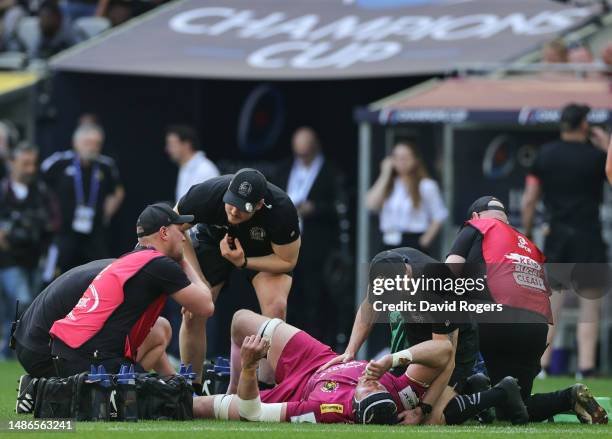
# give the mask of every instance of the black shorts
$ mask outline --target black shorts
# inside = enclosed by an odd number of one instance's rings
[[[218,285],[225,282],[229,279],[231,273],[236,267],[226,259],[221,256],[219,245],[219,240],[207,232],[207,227],[199,224],[197,233],[191,233],[191,236],[195,251],[201,270],[211,287]],[[249,282],[252,283],[253,278],[260,272],[248,269],[240,270],[245,274]],[[287,275],[292,276],[292,272],[288,272]]]
[[[53,376],[67,377],[84,372],[90,371],[91,365],[97,366],[102,365],[107,373],[114,374],[119,373],[121,365],[133,365],[136,372],[140,373],[145,371],[141,365],[129,359],[122,356],[114,356],[108,355],[104,358],[94,358],[90,356],[86,356],[76,350],[69,347],[58,339],[54,339],[51,348],[53,358],[53,362],[56,374]]]
[[[15,346],[15,351],[18,361],[27,373],[32,376],[38,378],[42,377],[46,378],[56,376],[56,373],[53,361],[50,352],[45,353],[41,353],[29,349],[24,346],[17,340]],[[44,352],[50,350],[46,345],[39,350]]]
[[[552,224],[549,235],[545,238],[544,253],[549,263],[603,263],[607,262],[607,249],[600,232],[596,231],[590,231],[577,229],[570,226]]]
[[[479,339],[480,351],[483,357],[492,385],[494,385],[506,376],[512,376],[516,378],[521,389],[521,394],[524,400],[531,395],[533,381],[541,369],[540,364],[541,357],[546,347],[548,325],[544,323],[512,323],[500,324],[480,324],[479,329]]]

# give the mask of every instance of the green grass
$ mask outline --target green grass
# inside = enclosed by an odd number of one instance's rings
[[[53,439],[82,437],[89,439],[168,439],[175,438],[190,439],[196,437],[202,438],[239,439],[253,438],[270,439],[312,439],[316,438],[335,439],[367,439],[386,436],[395,437],[410,436],[418,439],[443,438],[451,437],[461,439],[501,438],[519,436],[527,436],[539,439],[580,438],[612,438],[612,426],[593,426],[566,423],[536,424],[520,427],[502,424],[484,427],[474,424],[464,426],[442,427],[395,427],[373,426],[364,427],[351,425],[265,424],[197,420],[192,422],[155,422],[151,421],[134,423],[79,423],[76,427],[77,433],[33,433],[37,436],[50,434]],[[31,416],[17,416],[14,412],[17,380],[22,371],[19,365],[14,362],[0,363],[0,420],[30,420]],[[562,388],[573,384],[573,380],[566,378],[551,378],[544,380],[536,380],[534,392],[546,392]],[[597,396],[612,396],[612,379],[584,380]],[[0,431],[0,438],[24,437],[23,432],[11,433]]]

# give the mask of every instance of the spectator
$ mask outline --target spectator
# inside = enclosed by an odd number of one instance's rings
[[[312,128],[302,127],[295,131],[292,142],[293,158],[281,166],[277,181],[280,187],[285,190],[296,207],[298,213],[301,232],[305,238],[300,251],[300,256],[294,272],[293,292],[290,297],[298,302],[289,309],[299,310],[295,317],[303,328],[329,343],[334,345],[334,328],[330,326],[335,320],[334,316],[340,310],[334,310],[334,304],[326,285],[323,268],[330,254],[337,244],[338,238],[338,218],[336,207],[338,201],[337,172],[332,163],[323,155],[318,137]]]
[[[368,192],[366,202],[369,209],[380,214],[380,230],[382,234],[383,250],[399,247],[411,247],[427,253],[440,230],[442,222],[447,218],[448,212],[444,204],[438,185],[428,174],[419,152],[414,144],[408,141],[400,141],[394,147],[391,156],[385,158],[381,163],[381,172],[375,183]]]
[[[586,105],[570,104],[563,109],[560,122],[561,140],[542,146],[527,179],[522,205],[523,223],[527,237],[531,235],[536,204],[542,196],[547,212],[550,230],[546,238],[544,253],[549,263],[606,263],[606,246],[603,240],[599,211],[603,195],[603,185],[606,179],[605,168],[608,135],[600,128],[591,128],[587,120],[590,109]],[[580,314],[577,326],[578,356],[578,375],[587,376],[593,375],[595,367],[595,357],[598,338],[598,327],[600,300],[592,298],[601,296],[595,286],[583,281],[579,297]],[[554,322],[565,298],[561,294],[552,294]],[[542,367],[549,367],[550,349],[542,356]],[[548,340],[550,347],[555,331],[551,325]],[[562,285],[551,284],[559,293]]]
[[[106,9],[106,16],[110,21],[113,28],[131,19],[135,15],[134,10],[135,6],[135,2],[129,1],[118,0],[116,1],[110,1]]]
[[[28,56],[32,59],[46,59],[75,44],[75,39],[71,29],[70,20],[64,17],[57,3],[52,0],[46,0],[41,5],[38,11],[40,31],[40,39],[39,43],[31,48]]]
[[[38,153],[33,147],[22,144],[15,148],[11,155],[9,176],[1,180],[0,185],[0,287],[4,291],[3,322],[3,335],[6,340],[2,353],[7,354],[8,334],[15,310],[15,301],[19,300],[22,310],[30,303],[39,289],[40,274],[39,269],[40,258],[47,248],[52,234],[59,229],[59,210],[55,199],[43,182],[36,180]]]
[[[561,38],[557,38],[543,45],[541,57],[543,63],[568,63],[568,51],[565,43]]]
[[[60,273],[89,261],[108,257],[109,253],[106,236],[107,227],[123,201],[125,193],[119,177],[119,172],[113,159],[100,154],[104,138],[103,129],[97,125],[86,124],[78,126],[73,136],[74,151],[56,152],[43,162],[42,167],[44,177],[48,184],[59,196],[63,222],[60,232],[56,238],[57,261],[50,259],[50,266]]]
[[[569,63],[576,64],[589,64],[594,62],[594,58],[592,52],[587,46],[580,45],[570,48],[567,53],[567,59]]]
[[[176,202],[188,191],[191,186],[220,175],[218,170],[214,163],[208,159],[202,151],[198,150],[198,141],[196,133],[192,127],[184,125],[174,125],[167,128],[166,141],[166,151],[172,161],[176,163],[179,167],[179,171],[175,193]]]

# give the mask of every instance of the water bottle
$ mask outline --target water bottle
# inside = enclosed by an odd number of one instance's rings
[[[87,381],[91,386],[91,421],[110,421],[110,393],[112,385],[109,374],[106,373],[105,368],[101,365],[98,366],[97,373],[95,366],[92,365]]]
[[[117,376],[117,392],[119,396],[118,413],[118,420],[121,420],[131,422],[138,422],[138,406],[136,392],[136,375],[134,371],[134,364],[131,365],[121,365],[119,374]]]

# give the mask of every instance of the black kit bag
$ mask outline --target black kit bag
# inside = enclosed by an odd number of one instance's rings
[[[77,394],[77,387],[84,382],[87,377],[87,372],[65,378],[59,378],[55,377],[47,378],[39,378],[37,385],[34,412],[34,418],[56,419],[60,418],[62,419],[73,418],[74,395]]]
[[[193,389],[190,383],[181,375],[165,376],[163,377],[156,374],[139,374],[136,379],[136,393],[138,404],[138,415],[139,419],[159,420],[193,420]]]
[[[100,381],[90,381],[87,373],[76,375],[78,376],[85,375],[85,379],[76,379],[72,403],[71,417],[78,421],[100,421],[105,422],[111,420],[113,410],[111,407],[111,395],[115,389],[114,379],[107,380],[107,385],[103,385]]]

